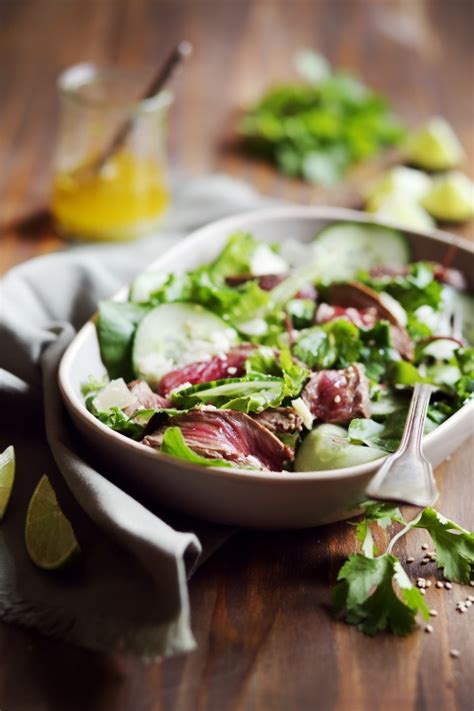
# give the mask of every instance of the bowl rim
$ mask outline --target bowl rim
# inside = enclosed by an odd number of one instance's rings
[[[69,374],[77,350],[95,331],[93,316],[83,325],[66,349],[61,359],[58,371],[58,382],[61,394],[68,409],[76,415],[87,429],[102,434],[109,442],[146,458],[164,462],[202,475],[204,471],[208,476],[235,480],[244,477],[257,483],[273,482],[283,484],[350,479],[369,474],[379,468],[386,457],[382,457],[371,462],[336,469],[298,472],[272,472],[233,467],[203,467],[167,455],[128,438],[109,428],[90,413],[74,390],[69,378]],[[204,239],[207,234],[215,231],[234,230],[244,220],[251,220],[254,224],[271,219],[316,219],[339,220],[394,228],[438,242],[455,246],[474,254],[474,245],[465,239],[440,230],[420,230],[408,229],[395,222],[376,219],[364,212],[342,208],[330,208],[318,206],[283,206],[279,205],[242,212],[210,223],[194,231],[147,266],[140,274],[156,269],[156,264],[172,261],[183,251]],[[467,403],[437,428],[424,437],[424,446],[434,445],[440,437],[446,436],[446,430],[455,428],[462,419],[474,412],[474,401]],[[110,299],[120,301],[127,297],[129,286],[124,286]]]

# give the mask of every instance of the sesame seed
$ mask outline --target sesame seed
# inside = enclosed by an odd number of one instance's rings
[[[337,404],[339,404],[341,401],[341,397],[340,395],[336,395],[334,398],[334,402]]]
[[[430,634],[433,633],[434,629],[432,625],[429,624],[425,626],[425,632]]]
[[[474,597],[473,595],[469,595],[467,599],[471,602],[474,602]]]
[[[442,581],[438,581],[436,584],[436,587],[439,588],[444,588],[444,585]]]
[[[460,653],[459,650],[455,649],[451,649],[450,652],[451,657],[455,658],[459,658],[460,657]]]
[[[445,588],[449,590],[452,589],[452,584],[449,582],[445,582],[444,585]]]
[[[458,608],[457,608],[460,613],[462,614],[466,612],[467,610],[468,609],[463,606],[462,606]]]
[[[472,606],[472,603],[468,598],[464,604],[466,608],[467,607],[468,608]]]
[[[431,587],[432,583],[431,580],[427,580],[426,583],[426,587],[429,587],[427,588]]]
[[[426,592],[425,588],[420,588],[420,592],[423,596],[427,593]]]
[[[429,615],[433,617],[439,616],[438,615],[438,611],[435,609],[430,609],[429,611]]]
[[[433,562],[436,562],[436,554],[430,556],[430,560]]]
[[[428,553],[426,555],[430,557],[436,557],[436,551],[428,551]]]
[[[430,558],[426,558],[426,557],[421,560],[421,565],[425,565],[430,562]]]
[[[428,550],[429,547],[428,544],[424,543],[421,545],[421,549],[424,550]]]
[[[413,558],[415,557],[410,557],[406,559],[406,563],[408,564],[413,563],[415,559]]]

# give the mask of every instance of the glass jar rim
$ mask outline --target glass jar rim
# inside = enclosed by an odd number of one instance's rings
[[[132,80],[144,75],[128,70],[109,67],[100,67],[90,62],[83,62],[69,67],[59,74],[57,81],[57,86],[60,94],[85,106],[102,110],[124,110],[144,112],[163,110],[170,106],[173,100],[173,94],[167,88],[148,98],[142,99],[117,99],[90,97],[80,92],[83,88],[97,80],[114,78]]]

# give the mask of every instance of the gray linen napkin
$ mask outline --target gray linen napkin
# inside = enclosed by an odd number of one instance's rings
[[[17,458],[17,475],[14,489],[5,518],[0,525],[0,617],[92,649],[131,652],[148,658],[187,651],[194,647],[189,615],[187,578],[231,533],[230,529],[183,517],[139,502],[94,468],[92,455],[79,440],[63,406],[57,383],[57,369],[62,355],[78,327],[96,310],[98,300],[108,297],[178,239],[208,221],[264,204],[263,200],[246,185],[222,175],[182,181],[159,235],[126,245],[77,246],[65,251],[33,260],[10,271],[0,283],[0,448],[14,444]],[[30,561],[24,548],[24,523],[29,499],[42,473],[49,475],[62,507],[72,523],[83,553],[68,570],[52,572],[39,571]]]

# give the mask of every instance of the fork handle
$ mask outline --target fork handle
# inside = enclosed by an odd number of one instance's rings
[[[424,430],[424,426],[428,407],[432,391],[432,385],[424,383],[416,383],[414,389],[402,438],[399,450],[400,454],[404,453],[409,450],[415,450],[417,454],[421,454],[421,444]]]

